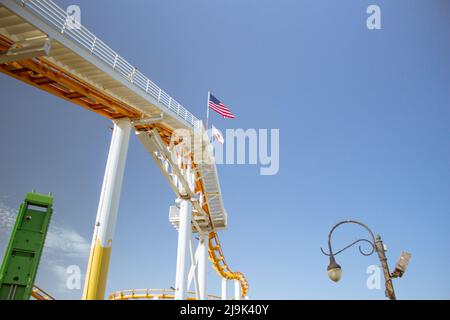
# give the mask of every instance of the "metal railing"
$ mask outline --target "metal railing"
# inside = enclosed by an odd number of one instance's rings
[[[179,103],[127,61],[81,24],[68,16],[67,12],[50,0],[16,0],[24,7],[28,8],[31,12],[41,19],[51,27],[54,28],[64,36],[72,41],[95,56],[110,67],[128,81],[158,101],[159,103],[185,121],[194,128],[201,128],[203,122],[197,118]]]
[[[132,289],[130,290],[124,290],[115,292],[109,295],[109,300],[134,300],[145,299],[168,300],[175,300],[175,290],[171,289],[170,290],[158,289]],[[188,292],[187,300],[197,300],[195,292]],[[208,300],[221,300],[221,298],[217,296],[213,295],[208,295]]]

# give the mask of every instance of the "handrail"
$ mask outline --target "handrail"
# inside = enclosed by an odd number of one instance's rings
[[[119,291],[113,293],[109,295],[109,300],[123,300],[144,299],[152,299],[171,300],[175,300],[175,290],[171,289],[172,290],[158,289],[132,289]],[[197,300],[195,292],[188,292],[188,296],[187,300]],[[221,298],[217,296],[212,295],[208,295],[209,300],[220,300]]]
[[[71,40],[79,46],[86,50],[106,64],[115,72],[135,86],[158,101],[163,106],[175,114],[194,128],[201,128],[203,122],[197,118],[179,103],[127,61],[107,45],[84,26],[71,20],[65,11],[51,0],[15,0],[40,18],[50,26],[54,28],[62,34],[66,38]]]

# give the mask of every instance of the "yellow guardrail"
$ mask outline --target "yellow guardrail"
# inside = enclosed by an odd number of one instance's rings
[[[109,297],[110,300],[133,300],[137,299],[166,300],[175,300],[175,290],[153,289],[132,289],[128,290],[119,291],[112,293]],[[188,292],[187,300],[197,300],[195,292]],[[208,295],[209,300],[220,300],[220,297],[212,295]]]

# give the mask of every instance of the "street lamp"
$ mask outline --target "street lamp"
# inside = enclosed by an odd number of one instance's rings
[[[385,247],[379,235],[375,237],[370,228],[366,225],[360,222],[352,220],[348,220],[337,223],[331,230],[328,237],[328,244],[329,252],[327,253],[321,248],[323,254],[330,257],[330,262],[327,268],[327,272],[329,277],[332,281],[337,282],[342,278],[342,268],[336,261],[334,257],[358,243],[365,242],[370,244],[371,250],[370,252],[364,252],[359,245],[359,248],[360,253],[365,256],[369,256],[376,252],[377,252],[379,258],[382,266],[385,279],[386,295],[390,300],[396,300],[392,279],[402,277],[406,270],[411,254],[403,252],[397,264],[393,273],[390,272],[385,253],[386,251]],[[344,224],[356,224],[361,226],[367,230],[370,236],[370,240],[366,239],[360,239],[354,242],[337,252],[333,252],[331,244],[332,233],[340,226]]]
[[[331,255],[330,258],[330,263],[327,269],[327,272],[330,279],[335,282],[339,282],[342,276],[342,270],[340,265],[336,263],[335,259],[333,255]]]

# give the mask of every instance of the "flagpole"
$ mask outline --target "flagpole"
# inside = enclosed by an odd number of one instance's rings
[[[207,106],[207,111],[206,126],[206,130],[208,133],[209,125],[209,117],[210,109],[209,105],[210,99],[210,91],[208,91]]]

